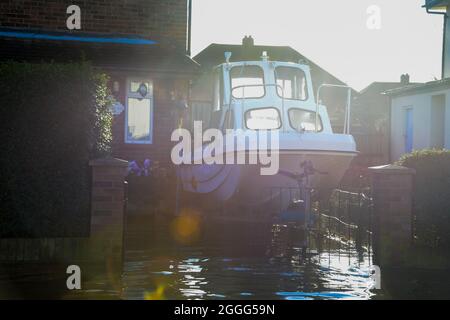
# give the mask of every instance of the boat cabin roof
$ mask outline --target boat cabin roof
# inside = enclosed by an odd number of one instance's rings
[[[255,61],[257,60],[253,61],[243,61],[229,62],[225,62],[221,64],[216,66],[214,69],[215,69],[219,68],[223,66],[228,68],[229,69],[239,66],[243,66],[256,65],[262,67],[264,70],[264,67],[274,67],[283,66],[297,68],[301,69],[305,71],[310,72],[310,68],[309,65],[301,63],[286,62],[282,61],[263,60]]]

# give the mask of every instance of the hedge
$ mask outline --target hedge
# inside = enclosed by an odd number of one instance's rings
[[[416,232],[419,242],[435,247],[439,246],[450,247],[450,150],[430,149],[432,150],[425,150],[415,151],[409,154],[404,155],[397,164],[416,169],[414,209],[416,221]]]
[[[107,88],[107,77],[94,71],[88,63],[70,63],[66,64],[46,63],[36,64],[13,62],[0,63],[0,141],[1,145],[0,164],[0,237],[41,237],[78,236],[87,235],[89,228],[89,159],[108,154],[110,149],[111,133],[110,95]]]

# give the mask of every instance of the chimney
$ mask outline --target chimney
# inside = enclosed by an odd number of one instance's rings
[[[250,47],[254,46],[254,38],[253,40],[252,36],[245,36],[242,40],[242,46],[246,47]]]
[[[409,84],[410,82],[410,78],[409,74],[402,74],[400,80],[401,85],[405,86]]]

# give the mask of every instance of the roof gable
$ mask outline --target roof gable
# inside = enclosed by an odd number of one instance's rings
[[[345,85],[347,84],[336,77],[291,47],[287,46],[250,45],[222,44],[212,43],[193,58],[197,62],[205,69],[209,69],[224,62],[225,62],[224,53],[231,51],[232,55],[229,62],[244,61],[254,61],[260,60],[263,52],[266,51],[269,59],[275,61],[292,62],[297,63],[302,60],[307,61],[310,67],[315,88],[322,83],[329,83]]]

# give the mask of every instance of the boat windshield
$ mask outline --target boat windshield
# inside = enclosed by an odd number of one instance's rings
[[[253,130],[270,130],[279,129],[281,126],[281,122],[280,115],[278,110],[274,108],[262,108],[258,109],[254,109],[248,110],[245,114],[245,120],[247,128]]]
[[[275,73],[277,88],[277,92],[280,97],[284,97],[284,99],[297,100],[307,100],[307,92],[306,77],[304,72],[300,69],[291,67],[280,66],[275,68]]]
[[[301,132],[310,131],[315,131],[315,112],[305,110],[296,108],[290,108],[289,111],[289,119],[291,127],[297,131]],[[319,115],[318,131],[322,131],[322,121]]]
[[[238,99],[251,98],[261,98],[265,95],[264,78],[264,72],[260,67],[252,65],[245,65],[241,66],[236,66],[231,69],[230,74],[232,93],[233,97]]]

